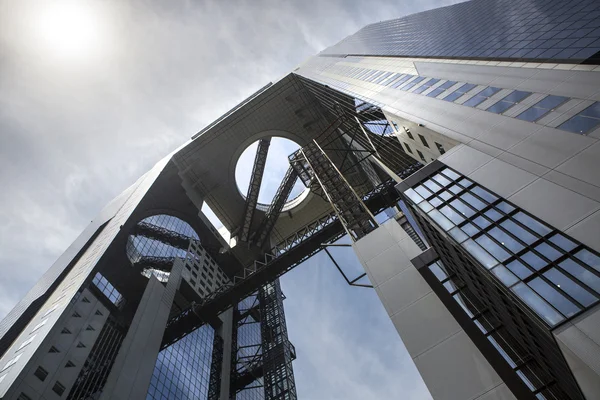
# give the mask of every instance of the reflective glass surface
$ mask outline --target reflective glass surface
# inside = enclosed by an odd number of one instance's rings
[[[526,60],[579,61],[587,59],[600,51],[600,44],[594,39],[600,37],[598,30],[600,17],[598,11],[600,4],[595,0],[548,1],[526,0],[521,1],[507,0],[474,0],[395,19],[371,24],[322,52],[327,55],[376,55],[395,56],[515,59]]]

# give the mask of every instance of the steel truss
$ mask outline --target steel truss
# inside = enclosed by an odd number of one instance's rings
[[[207,400],[219,400],[220,396],[221,382],[221,376],[223,361],[223,347],[224,342],[222,337],[216,332],[214,333],[213,344],[211,364],[208,391]]]
[[[255,158],[251,177],[248,188],[243,216],[240,234],[239,236],[241,241],[246,242],[249,240],[250,229],[255,212],[265,167],[271,139],[270,137],[259,140],[258,146]]]
[[[147,238],[156,240],[182,250],[187,250],[190,242],[190,237],[147,222],[139,222],[133,229],[132,235],[142,236]]]
[[[295,169],[290,165],[283,180],[280,185],[274,197],[272,202],[267,211],[265,216],[256,232],[257,237],[255,241],[258,247],[262,248],[269,237],[286,202],[291,192],[298,177]]]
[[[264,374],[264,391],[266,400],[293,400],[297,399],[292,363],[295,358],[295,351],[288,338],[283,303],[283,296],[278,279],[274,281],[264,286],[259,291],[259,301],[261,316],[262,359]]]
[[[199,303],[193,304],[168,322],[163,338],[162,348],[166,347],[187,335],[207,321],[251,294],[260,286],[272,281],[295,267],[321,250],[324,243],[332,243],[346,234],[335,213],[326,215],[302,228],[264,254],[264,258],[241,270],[239,274],[233,277],[230,283],[223,285],[207,296]],[[393,181],[387,180],[363,197],[364,204],[375,214],[395,203],[398,199],[398,194],[395,190]]]

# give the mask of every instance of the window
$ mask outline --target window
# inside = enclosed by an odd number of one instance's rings
[[[471,90],[478,85],[466,83],[460,87],[453,92],[443,98],[443,100],[448,101],[454,101]]]
[[[32,400],[29,396],[22,392],[17,399],[18,400]]]
[[[414,138],[409,128],[403,127],[405,132],[410,139],[414,140]]]
[[[443,155],[445,152],[445,151],[444,147],[440,144],[436,142],[434,142],[440,153],[441,154]]]
[[[428,148],[430,147],[424,136],[423,136],[420,134],[417,135],[421,138],[420,139],[424,146],[426,146]]]
[[[489,107],[486,111],[492,112],[494,113],[501,114],[516,104],[520,103],[524,99],[531,95],[531,92],[515,90],[493,105]]]
[[[71,334],[72,332],[68,329],[66,327],[62,329],[61,333],[64,334]]]
[[[86,348],[86,347],[82,342],[78,342],[77,346],[75,347],[80,348]]]
[[[59,396],[60,396],[64,393],[65,389],[65,386],[61,384],[61,383],[57,381],[53,387],[52,390]]]
[[[483,102],[492,96],[496,93],[501,90],[500,88],[492,87],[487,87],[468,100],[463,103],[463,105],[471,107],[475,107]]]
[[[60,353],[60,351],[54,346],[53,346],[49,349],[49,353]]]
[[[595,102],[595,103],[571,118],[559,126],[558,129],[580,134],[585,134],[597,127],[600,123],[600,102]]]
[[[99,310],[98,310],[94,313],[96,314],[94,315],[103,316],[103,313]]]
[[[90,325],[88,325],[86,329],[86,331],[95,331],[95,329]]]
[[[423,154],[418,150],[416,150],[419,156],[423,162],[426,162],[426,160]]]
[[[402,85],[408,80],[414,77],[414,75],[407,74],[401,78],[392,85],[389,87],[393,88],[397,88]]]
[[[425,77],[417,77],[412,81],[408,83],[403,87],[402,86],[401,90],[408,90],[417,84],[425,79]]]
[[[81,318],[81,316],[78,312],[74,312],[72,315],[72,317],[77,318]]]
[[[570,99],[568,97],[549,95],[531,107],[524,111],[515,118],[526,121],[533,122],[538,120],[568,100]]]
[[[440,94],[446,90],[439,87],[438,87],[426,95],[429,97],[436,97]]]
[[[90,301],[87,297],[83,297],[82,300],[83,303],[90,303]]]
[[[43,367],[39,366],[38,367],[34,373],[34,377],[35,375],[40,381],[44,381],[46,378],[48,374],[48,373]]]
[[[124,300],[121,294],[102,274],[98,272],[93,279],[93,284],[116,306],[120,306]]]
[[[432,78],[423,83],[422,85],[414,90],[413,93],[422,93],[427,90],[441,80],[439,79],[434,79]]]
[[[70,368],[75,367],[75,364],[71,361],[70,360],[66,363],[65,368]]]
[[[407,151],[411,154],[413,154],[413,153],[410,147],[407,143],[404,142],[404,145]]]

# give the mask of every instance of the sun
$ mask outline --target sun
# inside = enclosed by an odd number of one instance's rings
[[[90,3],[86,1],[69,1],[47,1],[37,10],[38,14],[34,27],[42,48],[55,56],[62,58],[75,59],[79,58],[83,59],[88,58],[99,50],[102,45],[102,28],[99,16]]]

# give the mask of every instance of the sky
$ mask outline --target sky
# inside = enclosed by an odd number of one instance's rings
[[[153,164],[260,87],[288,73],[307,58],[368,24],[448,4],[455,0],[393,0],[215,1],[1,0],[0,5],[0,215],[0,318],[4,317],[106,203],[148,170]],[[303,399],[371,399],[384,398],[425,399],[430,398],[373,290],[350,288],[321,254],[282,278],[291,338],[299,351],[295,369],[299,396]]]

